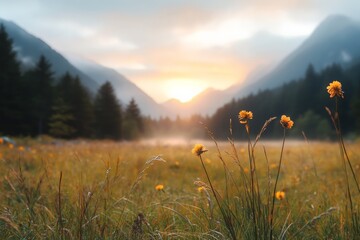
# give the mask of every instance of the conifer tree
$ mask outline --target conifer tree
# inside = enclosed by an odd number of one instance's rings
[[[54,93],[53,80],[53,73],[51,70],[51,65],[46,58],[42,55],[39,59],[36,66],[33,70],[29,72],[28,76],[29,76],[28,82],[31,86],[32,96],[31,100],[33,117],[35,118],[35,125],[33,127],[39,135],[48,133],[48,125],[49,119],[51,115],[53,100]]]
[[[57,96],[63,99],[66,104],[70,107],[70,111],[73,117],[73,119],[70,124],[76,131],[72,137],[92,137],[93,133],[94,116],[94,112],[92,99],[90,94],[88,90],[81,83],[79,77],[74,77],[67,73],[61,77],[59,82],[56,87]]]
[[[53,113],[50,118],[49,121],[49,134],[55,137],[62,138],[70,138],[76,131],[76,129],[71,126],[71,122],[73,119],[73,117],[71,113],[70,108],[64,101],[62,98],[58,98],[54,103],[53,108],[52,106]]]
[[[115,95],[114,90],[112,86],[109,82],[105,82],[99,89],[95,98],[94,108],[95,118],[95,127],[96,137],[106,139],[117,139],[117,140],[122,138],[122,134],[121,130],[122,126],[122,113],[121,106],[118,101]]]
[[[74,120],[73,126],[77,131],[76,137],[90,137],[93,135],[94,113],[94,109],[91,98],[90,94],[86,88],[81,84],[80,80],[77,76],[74,80],[73,91],[73,96],[71,105],[73,110]]]
[[[16,58],[16,54],[13,49],[13,45],[12,41],[9,37],[3,25],[1,25],[0,28],[0,132],[7,134],[19,134],[22,132],[23,120],[24,120],[23,115],[24,108],[23,101],[23,87],[21,79],[20,64]]]
[[[143,133],[143,124],[141,115],[140,110],[134,99],[131,99],[131,100],[127,106],[125,111],[124,122],[124,137],[129,140],[134,139],[138,139]]]

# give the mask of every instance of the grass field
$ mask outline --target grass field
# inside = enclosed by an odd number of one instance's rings
[[[237,239],[260,239],[269,234],[269,216],[273,189],[278,167],[281,148],[281,142],[259,142],[255,149],[256,172],[259,186],[259,209],[252,211],[250,188],[243,187],[245,182],[249,183],[251,176],[247,143],[235,143],[235,148],[229,143],[219,143],[221,158],[215,144],[210,142],[204,143],[208,151],[201,155],[220,204],[218,205],[198,157],[190,153],[194,142],[178,145],[152,144],[137,142],[120,143],[103,141],[51,142],[20,139],[17,146],[0,145],[0,230],[2,239],[192,239],[234,239],[227,224],[232,224]],[[275,200],[273,224],[273,238],[278,239],[356,239],[357,235],[356,231],[359,209],[360,197],[353,180],[349,178],[355,215],[350,213],[344,172],[338,144],[326,142],[287,141],[284,148],[283,159],[277,189],[285,193],[285,198]],[[348,152],[356,175],[360,177],[360,142],[346,143]],[[253,224],[254,216],[258,217],[258,228],[254,230]]]

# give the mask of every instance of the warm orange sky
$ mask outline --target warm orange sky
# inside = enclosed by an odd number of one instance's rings
[[[193,96],[209,87],[223,89],[245,80],[247,75],[255,69],[262,70],[273,66],[302,42],[324,18],[331,14],[343,14],[356,19],[360,10],[360,0],[249,0],[248,1],[222,0],[182,0],[127,1],[111,0],[107,1],[83,0],[46,1],[42,0],[29,1],[25,0],[12,1],[0,0],[0,17],[14,21],[35,35],[41,38],[57,50],[70,58],[74,56],[92,60],[108,67],[113,68],[127,77],[157,101],[162,102],[174,97],[184,101],[188,100]]]

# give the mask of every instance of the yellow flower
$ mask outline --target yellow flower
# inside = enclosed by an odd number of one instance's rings
[[[270,169],[274,169],[277,168],[277,164],[273,163],[271,164],[270,165]]]
[[[276,199],[281,200],[283,200],[285,197],[285,192],[283,191],[277,191],[275,195]]]
[[[248,120],[251,120],[253,117],[253,113],[250,111],[242,110],[241,112],[240,110],[238,117],[241,124],[247,124]]]
[[[8,144],[9,149],[13,149],[14,147],[14,145],[10,143],[11,144]]]
[[[291,129],[293,127],[294,123],[290,118],[290,117],[285,116],[287,115],[282,115],[281,118],[280,122],[283,127],[289,129]]]
[[[194,148],[192,149],[192,153],[196,155],[197,156],[199,156],[203,153],[207,151],[209,151],[201,144],[195,144]]]
[[[19,146],[18,149],[20,151],[24,151],[26,149],[22,146]]]
[[[197,189],[199,193],[203,192],[206,188],[203,186],[199,187]]]
[[[248,173],[249,171],[250,170],[246,167],[243,169],[244,173]]]
[[[330,95],[330,98],[332,98],[336,96],[338,96],[344,98],[343,92],[344,93],[342,90],[342,84],[338,81],[333,81],[333,82],[328,85],[330,86],[327,86],[327,91]]]
[[[163,191],[164,187],[162,184],[159,184],[155,186],[155,189],[158,191]]]

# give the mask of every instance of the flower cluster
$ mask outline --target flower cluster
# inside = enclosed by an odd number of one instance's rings
[[[203,153],[209,150],[205,149],[204,145],[200,144],[196,144],[192,150],[192,152],[194,155],[199,156]]]
[[[338,81],[334,80],[336,81],[334,81],[327,86],[327,91],[330,95],[330,98],[332,98],[336,96],[343,98],[344,98],[344,92],[342,90],[342,84]]]
[[[241,124],[247,124],[248,120],[251,120],[253,117],[253,113],[250,111],[242,110],[241,112],[240,110],[238,117]]]
[[[285,116],[287,115],[282,115],[280,120],[280,124],[285,128],[287,129],[291,129],[293,127],[294,123],[290,118],[291,117]]]
[[[276,199],[281,200],[283,200],[285,197],[285,192],[283,191],[277,191],[275,195]]]
[[[155,189],[158,191],[163,191],[164,187],[162,184],[158,184],[160,185],[156,185]]]

